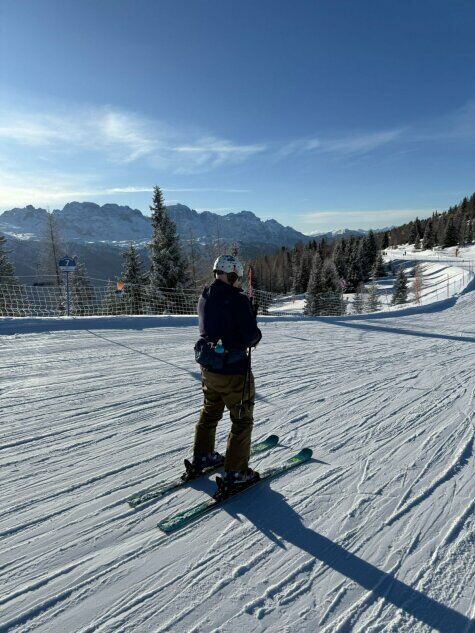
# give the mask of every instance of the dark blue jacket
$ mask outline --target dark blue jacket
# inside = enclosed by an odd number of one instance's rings
[[[257,324],[251,304],[247,296],[243,294],[242,290],[217,279],[209,287],[205,287],[199,300],[198,305],[199,324],[200,336],[208,342],[217,343],[220,338],[226,351],[237,350],[244,351],[249,347],[256,346],[262,336]],[[247,359],[245,358],[237,362],[226,364],[223,370],[214,372],[224,374],[245,374],[247,370]]]

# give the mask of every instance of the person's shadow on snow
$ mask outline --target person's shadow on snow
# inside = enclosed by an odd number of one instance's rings
[[[400,581],[392,575],[381,570],[315,531],[304,526],[300,517],[292,508],[281,494],[273,490],[268,483],[263,482],[259,487],[259,500],[252,496],[252,491],[223,505],[223,509],[239,520],[238,514],[244,516],[250,521],[266,536],[281,547],[286,548],[280,539],[292,544],[372,593],[374,600],[382,598],[421,622],[442,633],[470,633],[475,631],[475,623],[464,615],[442,604]]]

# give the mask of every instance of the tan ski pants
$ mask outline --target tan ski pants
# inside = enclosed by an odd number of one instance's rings
[[[251,372],[246,384],[242,409],[240,406],[245,375],[224,375],[210,372],[202,369],[202,386],[204,397],[204,402],[195,431],[194,446],[194,454],[201,454],[212,453],[215,449],[215,438],[217,425],[223,414],[225,407],[229,408],[232,425],[228,438],[225,462],[225,470],[243,472],[247,471],[250,454],[251,436],[253,424],[253,413],[255,394],[254,378]]]

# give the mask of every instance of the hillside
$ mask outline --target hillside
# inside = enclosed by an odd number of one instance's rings
[[[474,516],[473,485],[474,475],[474,291],[458,299],[415,314],[356,318],[260,319],[264,338],[253,357],[257,386],[255,438],[278,432],[280,447],[253,462],[258,469],[282,460],[304,445],[314,449],[314,460],[300,470],[241,495],[213,514],[171,537],[156,528],[158,520],[212,493],[213,481],[205,480],[137,511],[130,509],[123,499],[143,486],[171,478],[187,455],[200,404],[200,377],[191,351],[198,332],[194,318],[135,318],[67,320],[0,319],[2,387],[0,401],[4,417],[1,463],[4,468],[1,486],[5,509],[0,518],[2,586],[1,631],[146,632],[292,632],[467,633],[474,632],[473,554]],[[223,448],[229,424],[225,419],[218,428],[218,447]]]

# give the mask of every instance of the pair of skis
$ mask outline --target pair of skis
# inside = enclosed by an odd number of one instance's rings
[[[224,498],[217,499],[211,498],[170,516],[159,522],[158,527],[166,533],[172,533],[184,527],[204,515],[219,507],[229,499],[234,497],[238,494],[265,481],[278,477],[309,461],[312,456],[312,449],[305,448],[281,464],[267,469],[260,473],[260,478],[245,486],[239,488]],[[172,482],[158,485],[138,492],[127,499],[131,507],[136,507],[153,499],[157,499],[186,485],[189,482],[178,479]],[[278,444],[279,438],[275,435],[271,435],[263,441],[253,444],[251,448],[251,456],[273,448]],[[213,467],[203,471],[203,475],[216,471],[218,467]]]
[[[185,480],[180,477],[171,482],[160,483],[135,493],[127,499],[128,502],[131,507],[136,507],[149,501],[158,499],[181,488],[194,479]],[[251,444],[251,455],[255,455],[271,449],[278,445],[279,439],[277,435],[270,435],[265,440]],[[195,479],[208,475],[220,469],[223,464],[211,467],[203,470],[199,476]]]

